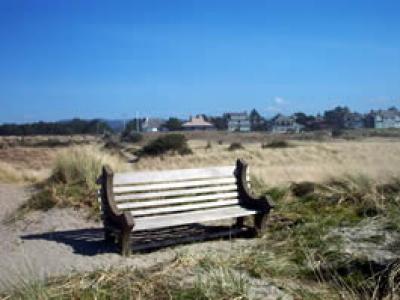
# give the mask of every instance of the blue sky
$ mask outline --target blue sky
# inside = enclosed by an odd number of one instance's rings
[[[42,0],[34,1],[0,0],[0,123],[66,119],[71,117],[92,118],[128,118],[141,115],[186,117],[195,113],[221,114],[225,111],[249,110],[254,107],[263,115],[270,116],[277,112],[290,113],[297,111],[317,113],[338,105],[347,105],[352,109],[364,112],[370,109],[400,104],[400,1],[303,0],[249,1],[188,0],[176,1],[114,1],[90,0],[74,1]]]

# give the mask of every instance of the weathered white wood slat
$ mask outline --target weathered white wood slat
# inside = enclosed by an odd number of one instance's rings
[[[176,204],[187,203],[201,202],[213,200],[215,201],[223,199],[238,199],[238,192],[231,192],[229,193],[222,193],[205,195],[188,197],[176,198],[170,199],[156,200],[152,200],[136,202],[121,203],[117,203],[117,207],[120,209],[135,209],[148,207],[163,206]]]
[[[205,180],[185,181],[175,182],[156,184],[137,185],[129,186],[117,186],[113,188],[115,194],[132,192],[136,192],[162,190],[191,187],[208,186],[228,184],[232,184],[236,183],[236,179],[232,176],[228,178],[217,178],[209,180]]]
[[[138,172],[134,172],[118,173],[114,174],[114,185],[123,185],[133,183],[162,182],[185,180],[202,179],[209,178],[213,178],[233,176],[233,174],[235,167],[233,166],[226,166],[224,167],[217,167],[197,169],[186,169],[163,171]]]
[[[232,200],[226,200],[209,202],[192,204],[186,205],[176,205],[167,207],[163,207],[153,208],[141,210],[132,210],[131,213],[134,216],[142,216],[158,214],[162,214],[176,212],[181,212],[186,211],[197,210],[207,208],[230,206],[234,205],[238,205],[238,199]]]
[[[176,196],[200,194],[211,193],[221,192],[228,191],[233,191],[237,190],[237,187],[234,183],[233,185],[229,185],[212,187],[198,188],[193,189],[171,190],[159,192],[147,193],[127,194],[119,195],[115,195],[114,198],[116,202],[120,202],[128,200],[136,200],[158,198]]]
[[[135,218],[135,226],[132,230],[139,230],[159,228],[181,225],[185,224],[198,223],[223,219],[240,217],[243,216],[253,215],[257,213],[257,211],[249,210],[239,206],[234,206],[228,207],[210,209],[199,211],[181,213],[158,216]]]

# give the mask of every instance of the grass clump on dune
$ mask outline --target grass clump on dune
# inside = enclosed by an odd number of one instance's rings
[[[189,147],[185,135],[181,134],[168,134],[159,137],[153,140],[146,144],[138,154],[146,156],[154,156],[163,155],[169,153],[175,154],[176,153],[183,155],[192,154],[193,152]]]
[[[232,142],[228,148],[228,151],[233,151],[240,150],[244,149],[243,145],[241,143],[237,142],[233,142],[233,144]]]
[[[385,234],[392,234],[396,237],[400,230],[399,222],[400,204],[398,195],[400,190],[400,184],[397,179],[385,184],[380,184],[363,176],[354,176],[312,185],[308,182],[301,184],[292,184],[285,193],[278,193],[276,187],[267,193],[273,196],[276,205],[270,221],[269,230],[265,237],[249,249],[249,253],[242,259],[241,266],[255,277],[293,278],[302,281],[315,281],[330,289],[330,294],[346,295],[350,299],[382,299],[373,297],[379,288],[381,293],[386,294],[391,293],[388,288],[390,276],[384,275],[389,271],[399,278],[398,264],[390,268],[373,259],[344,251],[346,247],[342,238],[337,232],[349,228],[363,228],[365,224],[380,224],[378,228],[385,228]],[[380,239],[385,239],[385,236],[373,236],[375,232],[371,231],[376,244],[380,244]],[[396,295],[400,295],[400,286],[394,287]]]
[[[286,140],[273,140],[267,143],[263,143],[261,146],[261,148],[285,148],[293,146]]]
[[[73,273],[68,276],[51,277],[46,280],[23,283],[18,287],[0,295],[6,299],[107,299],[152,299],[156,300],[171,299],[246,299],[247,285],[246,279],[223,267],[212,270],[207,270],[203,268],[195,268],[195,266],[185,266],[176,261],[171,263],[157,266],[150,270],[141,270],[129,268],[99,270],[85,273]]]
[[[30,198],[20,209],[20,211],[39,210],[47,210],[53,207],[72,207],[81,208],[83,207],[90,208],[93,213],[97,212],[98,206],[96,192],[97,188],[96,181],[101,172],[101,169],[104,164],[108,164],[115,170],[120,170],[124,168],[123,162],[116,156],[111,155],[94,146],[78,146],[66,149],[59,153],[55,161],[50,177],[37,185],[39,191]]]

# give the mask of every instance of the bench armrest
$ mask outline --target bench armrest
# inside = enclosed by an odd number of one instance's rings
[[[103,166],[102,174],[96,182],[101,185],[101,203],[104,216],[104,222],[106,226],[110,225],[115,226],[124,231],[132,230],[134,226],[134,222],[133,217],[129,212],[125,212],[121,211],[116,207],[114,199],[113,188],[113,172],[109,166]]]
[[[257,197],[253,194],[248,185],[247,179],[247,175],[248,167],[247,163],[242,160],[238,159],[236,164],[235,175],[237,182],[239,197],[240,204],[244,207],[256,210],[262,212],[268,212],[275,206],[271,199],[267,196]]]

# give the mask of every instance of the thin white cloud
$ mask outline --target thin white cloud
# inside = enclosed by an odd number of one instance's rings
[[[281,97],[278,96],[274,98],[274,103],[278,105],[281,105],[285,103],[286,101]]]

